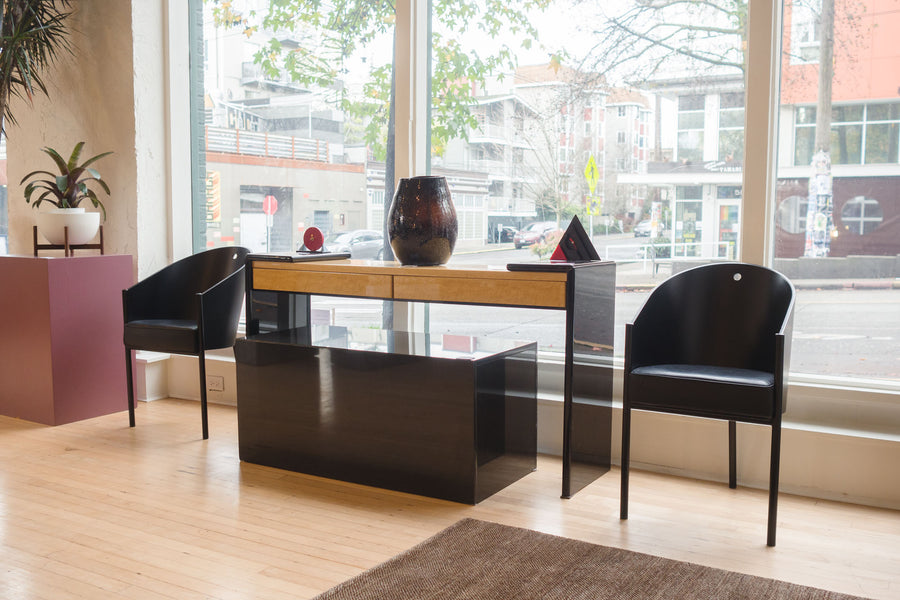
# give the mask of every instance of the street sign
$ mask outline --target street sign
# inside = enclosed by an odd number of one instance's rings
[[[599,182],[600,174],[594,156],[590,155],[584,171],[584,175],[590,191],[591,195],[593,195],[597,184]]]
[[[266,195],[263,201],[263,212],[267,215],[274,215],[277,210],[278,204],[276,197],[272,195]]]

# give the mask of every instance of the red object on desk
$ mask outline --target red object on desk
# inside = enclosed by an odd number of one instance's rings
[[[308,227],[304,233],[303,238],[303,243],[306,250],[313,252],[320,250],[323,247],[324,237],[321,231],[315,227]]]

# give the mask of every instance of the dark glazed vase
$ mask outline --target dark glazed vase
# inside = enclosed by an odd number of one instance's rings
[[[389,210],[387,228],[391,246],[396,258],[401,264],[422,266],[444,264],[449,260],[456,242],[458,230],[457,216],[451,198],[448,184],[444,176],[418,176],[401,179]]]

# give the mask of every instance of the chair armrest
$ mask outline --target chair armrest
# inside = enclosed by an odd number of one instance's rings
[[[200,325],[203,338],[202,342],[205,349],[210,349],[230,347],[234,344],[244,297],[245,285],[244,267],[242,267],[215,285],[201,293],[197,294],[202,321]]]

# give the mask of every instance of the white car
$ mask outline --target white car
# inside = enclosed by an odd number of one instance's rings
[[[326,237],[323,244],[326,252],[350,253],[352,259],[370,259],[381,260],[383,256],[384,237],[382,232],[374,230],[353,230],[342,232],[333,232]]]

